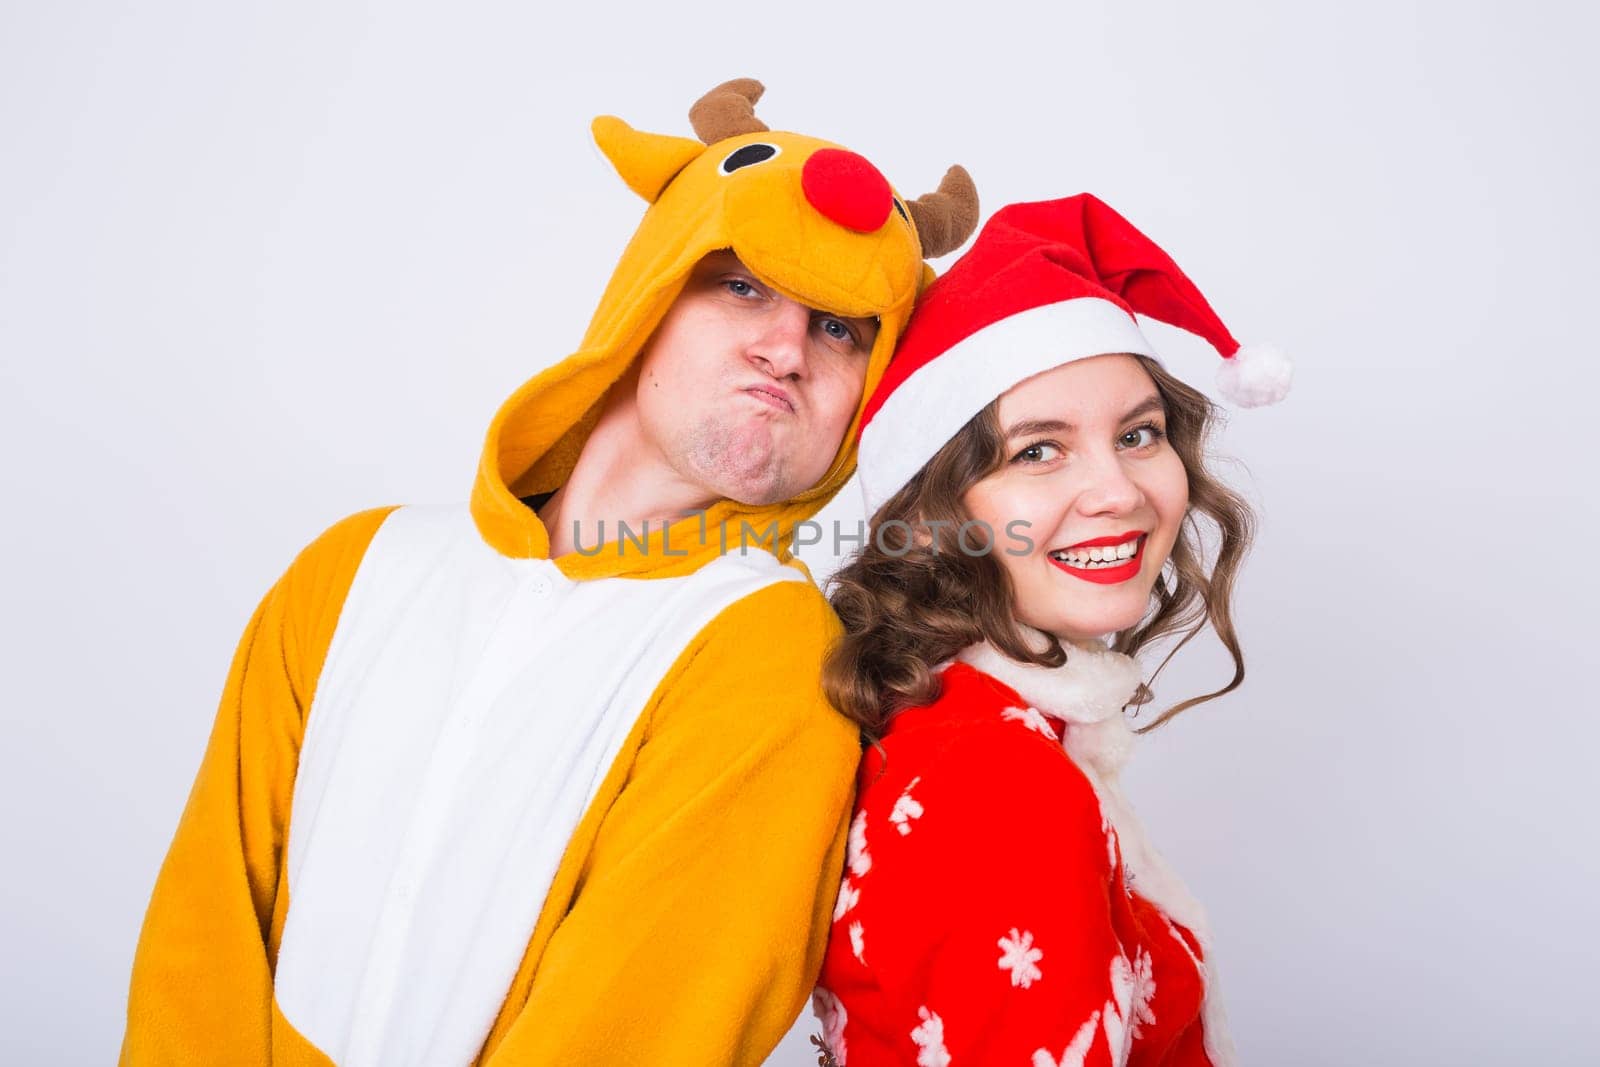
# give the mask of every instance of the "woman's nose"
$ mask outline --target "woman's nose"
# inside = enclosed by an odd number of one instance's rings
[[[1084,474],[1083,487],[1077,498],[1077,508],[1086,515],[1109,515],[1124,514],[1135,509],[1143,503],[1144,495],[1140,487],[1131,477],[1121,460],[1114,454],[1096,456]]]

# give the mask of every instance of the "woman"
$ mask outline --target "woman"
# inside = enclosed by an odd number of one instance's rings
[[[1161,250],[1105,205],[1087,195],[1000,210],[965,257],[928,291],[864,416],[859,470],[873,521],[867,546],[834,578],[832,598],[846,629],[824,672],[828,695],[874,743],[863,760],[848,859],[815,1006],[824,1023],[824,1063],[950,1065],[1225,1064],[1233,1055],[1208,978],[1209,941],[1202,912],[1148,844],[1116,783],[1133,738],[1123,710],[1151,699],[1133,655],[1157,639],[1211,625],[1234,660],[1234,678],[1220,691],[1176,705],[1149,726],[1238,686],[1245,673],[1228,601],[1252,528],[1248,506],[1207,471],[1202,452],[1215,411],[1208,399],[1162,370],[1131,314],[1142,313],[1202,335],[1225,357],[1223,392],[1245,406],[1278,400],[1288,388],[1288,364],[1269,348],[1242,352],[1196,288]]]

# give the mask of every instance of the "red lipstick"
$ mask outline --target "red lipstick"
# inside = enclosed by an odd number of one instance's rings
[[[1074,577],[1097,584],[1116,584],[1132,579],[1140,572],[1142,565],[1142,555],[1147,535],[1137,530],[1127,535],[1097,539],[1070,546],[1075,549],[1121,545],[1136,537],[1137,542],[1133,556],[1123,563],[1114,567],[1087,569],[1075,567],[1055,558],[1051,553],[1046,556],[1052,564]]]

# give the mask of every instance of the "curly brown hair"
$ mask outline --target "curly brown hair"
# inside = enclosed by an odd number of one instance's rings
[[[1042,653],[1030,646],[1028,631],[1013,615],[1013,587],[1000,561],[958,543],[971,518],[961,501],[972,486],[1001,467],[1008,459],[995,400],[970,420],[871,520],[871,531],[861,551],[829,580],[827,593],[845,628],[824,663],[823,687],[831,702],[874,742],[898,709],[930,703],[941,691],[935,667],[971,644],[986,640],[1010,658],[1047,667],[1062,666],[1069,653],[1054,636]],[[1154,674],[1209,622],[1234,662],[1233,678],[1221,689],[1174,704],[1138,732],[1154,729],[1188,708],[1231,692],[1242,683],[1246,669],[1232,619],[1231,598],[1237,573],[1253,539],[1255,518],[1247,502],[1207,469],[1207,444],[1222,418],[1220,410],[1203,394],[1169,374],[1152,358],[1134,355],[1155,384],[1166,410],[1166,432],[1188,475],[1189,507],[1167,564],[1153,586],[1150,609],[1138,625],[1115,635],[1113,650],[1131,655],[1165,637],[1181,634]],[[1147,684],[1133,697],[1136,707],[1152,701],[1153,693]],[[1207,569],[1207,525],[1215,546],[1214,561]]]

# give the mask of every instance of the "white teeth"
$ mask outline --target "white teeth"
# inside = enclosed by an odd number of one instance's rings
[[[1139,544],[1139,536],[1117,546],[1110,546],[1057,550],[1049,554],[1054,558],[1071,566],[1082,569],[1101,569],[1108,566],[1119,566],[1136,555]]]

